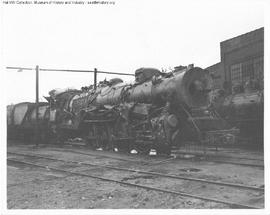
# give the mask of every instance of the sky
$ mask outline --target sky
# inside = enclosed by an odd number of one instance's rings
[[[195,0],[191,1],[158,0],[154,1],[150,0],[115,0],[115,5],[23,5],[19,4],[11,5],[2,5],[1,21],[2,39],[2,57],[4,66],[34,67],[38,65],[42,68],[71,69],[91,69],[98,68],[99,70],[124,73],[132,73],[140,67],[154,67],[160,69],[168,69],[180,65],[187,65],[192,63],[196,66],[204,68],[220,61],[220,42],[222,41],[264,26],[264,1],[257,0],[219,1],[210,0],[204,1]],[[7,104],[28,101],[35,102],[35,74],[32,70],[19,73],[15,70],[4,69],[6,97]],[[40,72],[40,99],[53,89],[70,87],[79,88],[93,83],[93,73],[76,73]],[[118,76],[98,74],[98,81]],[[135,77],[121,76],[126,81],[132,81]]]

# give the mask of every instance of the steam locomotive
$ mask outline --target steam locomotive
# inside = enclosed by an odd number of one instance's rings
[[[158,154],[170,154],[172,146],[178,146],[184,141],[197,141],[204,144],[219,141],[226,135],[233,135],[234,131],[224,120],[217,115],[215,111],[210,105],[209,93],[211,89],[212,80],[207,71],[203,69],[190,65],[185,67],[181,66],[168,73],[164,73],[155,68],[141,68],[135,71],[135,82],[131,84],[125,83],[119,78],[115,78],[108,81],[104,80],[96,86],[85,87],[80,90],[75,90],[71,89],[63,91],[52,90],[46,98],[48,103],[44,105],[46,110],[43,114],[42,123],[47,125],[42,130],[46,127],[50,134],[54,134],[59,142],[72,138],[79,137],[85,140],[89,146],[106,150],[112,150],[116,149],[122,152],[129,152],[134,149],[140,154],[148,154],[151,149],[155,149]],[[10,126],[14,124],[11,119]]]
[[[230,124],[235,126],[239,129],[240,133],[238,135],[239,139],[242,139],[245,145],[256,147],[263,147],[263,141],[264,103],[264,97],[263,90],[254,90],[246,92],[238,93],[225,96],[221,89],[221,94],[217,95],[217,99],[213,102],[216,110],[220,115],[224,119]]]

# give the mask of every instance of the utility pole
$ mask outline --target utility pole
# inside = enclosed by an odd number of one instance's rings
[[[94,89],[96,89],[97,85],[97,70],[98,69],[94,68]]]
[[[36,130],[35,134],[36,138],[36,145],[38,148],[39,142],[38,144],[39,138],[39,116],[38,118],[39,112],[39,67],[37,64],[35,69],[36,71],[36,102],[35,106],[36,114],[35,113],[36,117]]]

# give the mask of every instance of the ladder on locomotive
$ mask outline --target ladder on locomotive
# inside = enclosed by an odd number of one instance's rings
[[[218,134],[220,136],[225,135],[233,130],[228,130],[228,126],[224,119],[213,109],[207,107],[193,108],[189,109],[191,110],[187,110],[183,105],[182,107],[184,111],[187,115],[189,120],[194,128],[198,136],[198,142],[200,146],[202,146],[204,153],[206,153],[206,150],[207,146],[214,145],[217,151],[218,145],[218,141],[213,138],[215,137],[209,138],[210,135],[214,135]],[[219,127],[215,128],[215,130],[209,130],[209,131],[205,128],[200,126],[200,121],[205,121],[210,122],[214,124],[219,124]],[[204,138],[203,132],[207,134],[208,138]]]

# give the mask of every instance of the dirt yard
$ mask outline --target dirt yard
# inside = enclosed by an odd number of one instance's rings
[[[153,175],[147,175],[135,172],[120,171],[93,166],[77,165],[70,163],[57,162],[52,160],[40,159],[23,156],[8,154],[7,157],[47,166],[47,170],[11,161],[7,162],[7,201],[8,209],[70,209],[68,208],[85,209],[110,208],[114,209],[126,208],[130,209],[137,208],[224,208],[232,208],[231,205],[202,200],[190,197],[186,197],[167,193],[130,186],[118,183],[104,181],[97,179],[53,171],[48,167],[54,167],[126,182],[145,185],[155,187],[207,197],[264,208],[264,192],[248,190],[232,187],[216,185],[186,180],[170,179]],[[130,168],[138,170],[151,171],[166,174],[203,179],[241,184],[264,188],[264,168],[237,165],[233,164],[212,162],[208,160],[180,159],[171,159],[160,157],[128,155],[114,152],[92,151],[90,149],[66,147],[62,148],[58,148],[49,146],[36,148],[30,145],[8,145],[8,151],[13,152],[43,155],[49,157],[82,162],[86,162],[91,164],[108,165],[125,168]],[[259,159],[263,157],[262,153],[244,152],[250,158]]]

